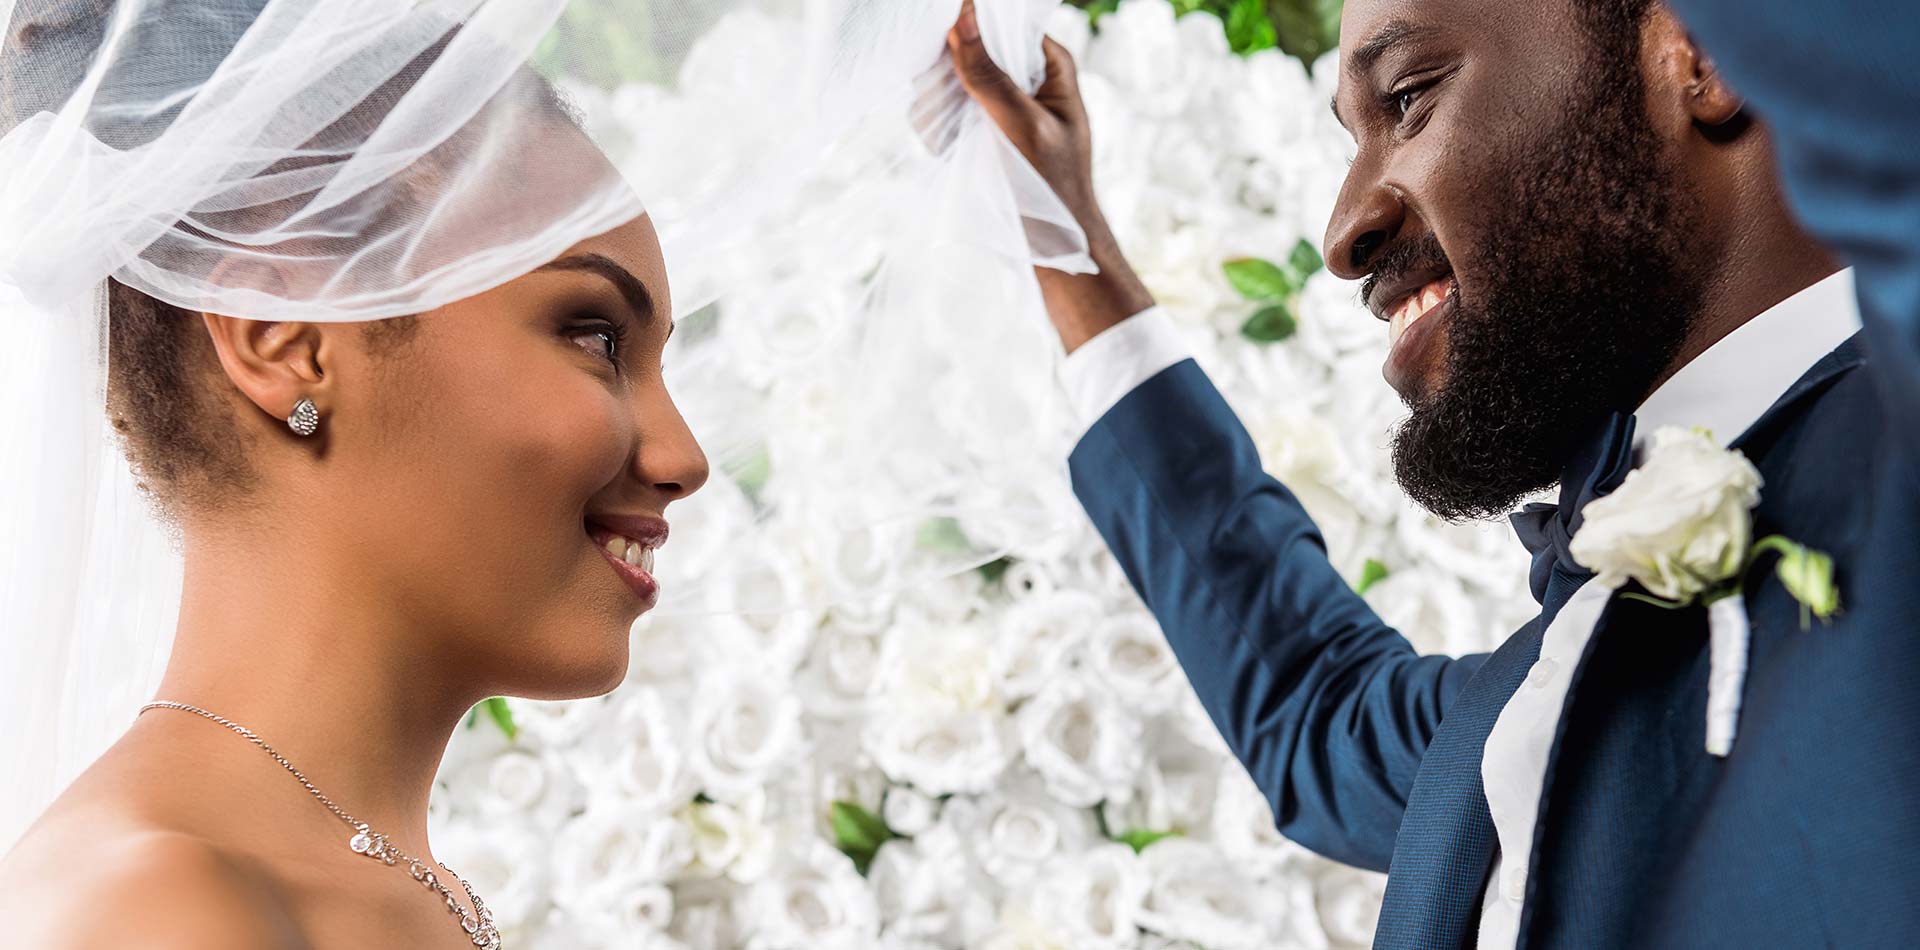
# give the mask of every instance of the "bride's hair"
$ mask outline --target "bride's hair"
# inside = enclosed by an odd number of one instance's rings
[[[241,497],[253,486],[254,470],[246,463],[248,444],[227,403],[218,397],[226,383],[208,334],[197,315],[110,279],[108,283],[108,417],[141,487],[167,517],[176,518],[186,511],[212,511]],[[361,341],[376,355],[391,353],[412,338],[417,328],[417,317],[398,317],[360,324]]]
[[[114,279],[108,279],[108,416],[143,490],[170,520],[189,510],[213,510],[244,495],[253,482],[243,431],[219,394],[225,382],[210,340],[197,315]],[[45,71],[56,66],[76,72],[70,79],[76,83],[87,58],[71,55],[67,47],[97,47],[115,10],[113,0],[67,0],[66,9],[54,9],[0,39],[8,69],[0,71],[0,110],[11,124],[32,113],[60,106],[54,95],[71,87],[72,82],[47,81]],[[313,139],[315,156],[286,158],[261,171],[268,176],[327,160],[326,154],[365,137],[437,61],[461,28],[455,23],[441,37]],[[248,24],[230,23],[231,36],[184,35],[206,27],[199,18],[183,17],[175,26],[146,21],[128,42],[177,43],[183,51],[200,51],[209,70],[218,65]],[[507,93],[538,103],[533,115],[551,115],[578,128],[580,116],[555,87],[531,68],[521,68]],[[413,191],[428,192],[447,159],[457,161],[464,131],[418,160],[391,183],[402,208]],[[90,129],[114,148],[137,148],[163,133],[177,112],[164,111]],[[362,339],[375,354],[392,351],[414,335],[416,317],[397,317],[363,324]],[[309,192],[240,213],[272,215],[298,207],[312,196]],[[318,240],[370,243],[390,225],[375,218],[350,237]],[[197,231],[189,220],[175,226]],[[205,218],[226,225],[218,213]]]

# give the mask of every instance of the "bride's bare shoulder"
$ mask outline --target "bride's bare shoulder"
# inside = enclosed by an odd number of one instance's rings
[[[109,946],[267,950],[304,950],[308,945],[285,911],[285,904],[270,880],[203,839],[177,831],[140,826],[121,815],[78,813],[55,816],[35,827],[0,864],[0,918],[9,921],[9,929],[29,935],[22,945],[60,950]]]

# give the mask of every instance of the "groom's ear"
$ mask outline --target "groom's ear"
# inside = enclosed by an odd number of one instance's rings
[[[1662,5],[1655,5],[1642,28],[1642,61],[1649,100],[1655,123],[1665,126],[1667,118],[1704,131],[1711,137],[1720,138],[1745,126],[1744,102],[1719,71],[1716,64],[1687,31],[1683,23]]]

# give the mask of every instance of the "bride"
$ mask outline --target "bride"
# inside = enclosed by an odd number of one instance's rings
[[[663,354],[676,322],[666,260],[697,262],[723,240],[708,226],[670,255],[629,180],[725,197],[772,194],[677,165],[657,141],[616,153],[587,131],[601,118],[556,90],[570,66],[602,66],[588,33],[557,3],[390,4],[382,0],[160,0],[97,5],[66,0],[0,0],[7,44],[0,54],[0,278],[27,301],[5,319],[53,329],[40,408],[9,407],[13,416],[70,422],[104,363],[103,408],[145,495],[177,532],[183,567],[171,652],[152,702],[97,710],[133,724],[47,807],[0,862],[0,912],[17,944],[36,947],[498,947],[485,899],[433,857],[426,807],[449,735],[474,704],[494,694],[553,699],[599,695],[623,680],[631,626],[661,595],[654,568],[671,505],[702,488],[710,465],[664,383]],[[8,577],[4,653],[25,696],[64,687],[51,631],[89,615],[62,597],[109,604],[136,592],[88,587],[84,572],[58,574],[62,511],[92,512],[85,484],[47,458],[17,545],[46,543],[45,578]],[[604,0],[665,52],[718,21],[714,4],[621,5]],[[951,9],[880,23],[868,4],[827,4],[876,51],[900,35],[925,36],[937,51]],[[60,743],[34,706],[13,744],[40,754]],[[86,440],[58,432],[11,446],[61,446],[85,473]]]

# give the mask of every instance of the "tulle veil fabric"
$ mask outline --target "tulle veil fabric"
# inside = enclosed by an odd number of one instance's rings
[[[1041,489],[1062,452],[1063,417],[1049,370],[1058,350],[1047,334],[1029,264],[1092,270],[1073,217],[960,89],[941,59],[959,0],[0,0],[0,522],[0,764],[0,850],[120,731],[158,683],[181,587],[177,543],[143,498],[105,421],[107,277],[183,308],[269,319],[360,321],[421,312],[502,283],[644,211],[660,230],[679,320],[668,379],[715,464],[711,487],[690,501],[661,560],[666,613],[803,612],[887,592],[1040,543],[1071,516]],[[977,0],[982,32],[996,60],[1031,88],[1041,78],[1040,25],[1052,2]],[[838,440],[794,439],[797,427],[840,433]]]

